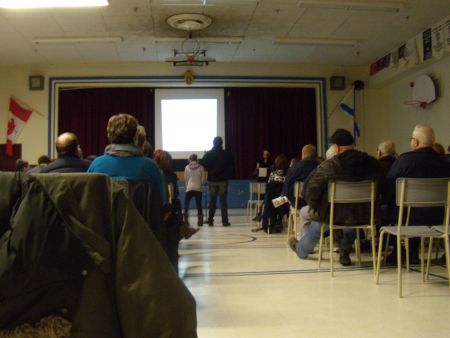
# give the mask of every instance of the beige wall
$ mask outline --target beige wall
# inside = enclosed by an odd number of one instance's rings
[[[442,143],[446,149],[450,143],[450,56],[447,55],[444,59],[421,67],[416,68],[402,74],[387,71],[379,78],[375,77],[369,81],[369,88],[366,92],[365,106],[366,110],[365,119],[366,117],[365,139],[366,149],[369,153],[374,154],[378,143],[386,139],[392,139],[396,144],[398,154],[409,150],[409,139],[415,124],[425,124],[430,126],[435,130],[437,142]],[[406,105],[402,102],[412,99],[412,90],[409,84],[422,74],[430,75],[435,81],[439,96],[437,100],[425,109],[418,108]]]
[[[33,164],[39,155],[47,153],[48,131],[48,77],[93,76],[136,76],[177,75],[181,78],[183,73],[187,68],[183,67],[174,67],[170,64],[164,63],[137,63],[135,64],[109,64],[87,65],[31,65],[0,68],[0,114],[0,131],[0,143],[4,143],[6,136],[6,122],[8,115],[8,104],[10,96],[14,96],[40,114],[33,114],[18,140],[22,143],[23,157]],[[341,75],[346,76],[348,85],[358,79],[365,79],[361,76],[367,73],[367,67],[353,67],[318,65],[308,65],[240,64],[216,63],[206,67],[192,69],[194,76],[265,76],[324,77],[328,78],[333,75]],[[44,91],[28,91],[28,75],[44,75],[46,79],[46,87]],[[333,130],[338,127],[349,127],[348,120],[342,113],[333,113],[328,122],[328,129]],[[331,91],[327,90],[327,103],[329,115],[333,107],[335,107],[344,94],[344,91]]]

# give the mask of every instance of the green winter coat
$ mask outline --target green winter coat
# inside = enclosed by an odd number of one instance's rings
[[[196,323],[195,300],[173,269],[167,257],[144,220],[120,187],[107,176],[98,174],[38,174],[28,177],[12,173],[0,173],[0,328],[11,328],[27,322],[33,323],[45,316],[53,314],[65,317],[72,322],[71,337],[88,338],[113,338],[117,337],[138,338],[185,338],[196,337]]]

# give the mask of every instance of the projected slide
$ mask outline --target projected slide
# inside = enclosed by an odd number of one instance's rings
[[[164,89],[155,89],[155,149],[162,149],[170,152],[174,159],[187,159],[191,153],[195,153],[201,158],[204,154],[204,152],[212,148],[212,142],[215,136],[222,136],[225,140],[224,123],[224,97],[222,88]]]
[[[217,134],[217,99],[172,99],[161,101],[162,133],[162,148],[170,152],[177,151],[191,151],[196,152],[203,151],[210,148],[212,140]]]

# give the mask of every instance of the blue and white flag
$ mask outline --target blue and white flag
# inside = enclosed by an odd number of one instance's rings
[[[355,87],[354,89],[354,85],[351,90],[346,94],[342,100],[339,105],[340,109],[351,117],[353,121],[353,134],[355,142],[355,144],[358,137],[359,139],[360,135],[360,129],[357,121],[356,112]]]

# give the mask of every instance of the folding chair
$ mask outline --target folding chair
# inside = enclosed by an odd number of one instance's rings
[[[426,238],[430,238],[430,246],[428,252],[429,256],[427,266],[429,266],[431,246],[433,238],[443,238],[446,246],[447,264],[447,271],[450,277],[448,252],[449,244],[448,232],[449,216],[449,210],[450,178],[398,178],[396,182],[396,203],[399,208],[398,222],[396,226],[381,227],[376,277],[376,284],[379,284],[379,278],[384,235],[392,235],[397,237],[397,261],[398,287],[399,297],[402,298],[402,268],[401,241],[405,241],[406,253],[406,270],[409,271],[409,247],[408,242],[410,238],[420,238],[421,256],[421,269],[422,281],[425,282],[424,259],[424,242]],[[440,206],[445,206],[445,214],[444,225],[440,227],[434,227],[423,225],[408,226],[410,219],[410,214],[411,208],[430,207],[437,207]],[[405,208],[407,208],[406,215],[406,220],[404,220]]]
[[[293,236],[297,236],[298,230],[299,210],[299,206],[300,194],[302,190],[302,188],[303,182],[297,181],[299,182],[295,182],[294,187],[294,206],[290,205],[290,209],[288,222],[287,237],[288,240],[292,232]]]
[[[250,225],[253,225],[252,219],[257,215],[258,211],[258,209],[263,200],[262,199],[263,194],[264,196],[265,190],[265,182],[250,182],[249,185],[249,199],[247,203],[247,213],[248,221]]]
[[[330,204],[330,218],[329,222],[330,244],[330,268],[331,276],[334,276],[333,244],[334,234],[334,230],[355,229],[357,234],[355,249],[359,264],[361,264],[360,242],[359,229],[369,229],[371,236],[372,258],[374,274],[376,269],[375,246],[375,223],[374,225],[376,191],[375,182],[370,180],[362,181],[335,181],[329,182],[328,189],[328,200]],[[369,203],[370,207],[369,224],[343,225],[334,225],[335,204],[352,204],[354,203]],[[325,229],[328,224],[322,224],[319,245],[319,268],[322,260],[324,236]]]

